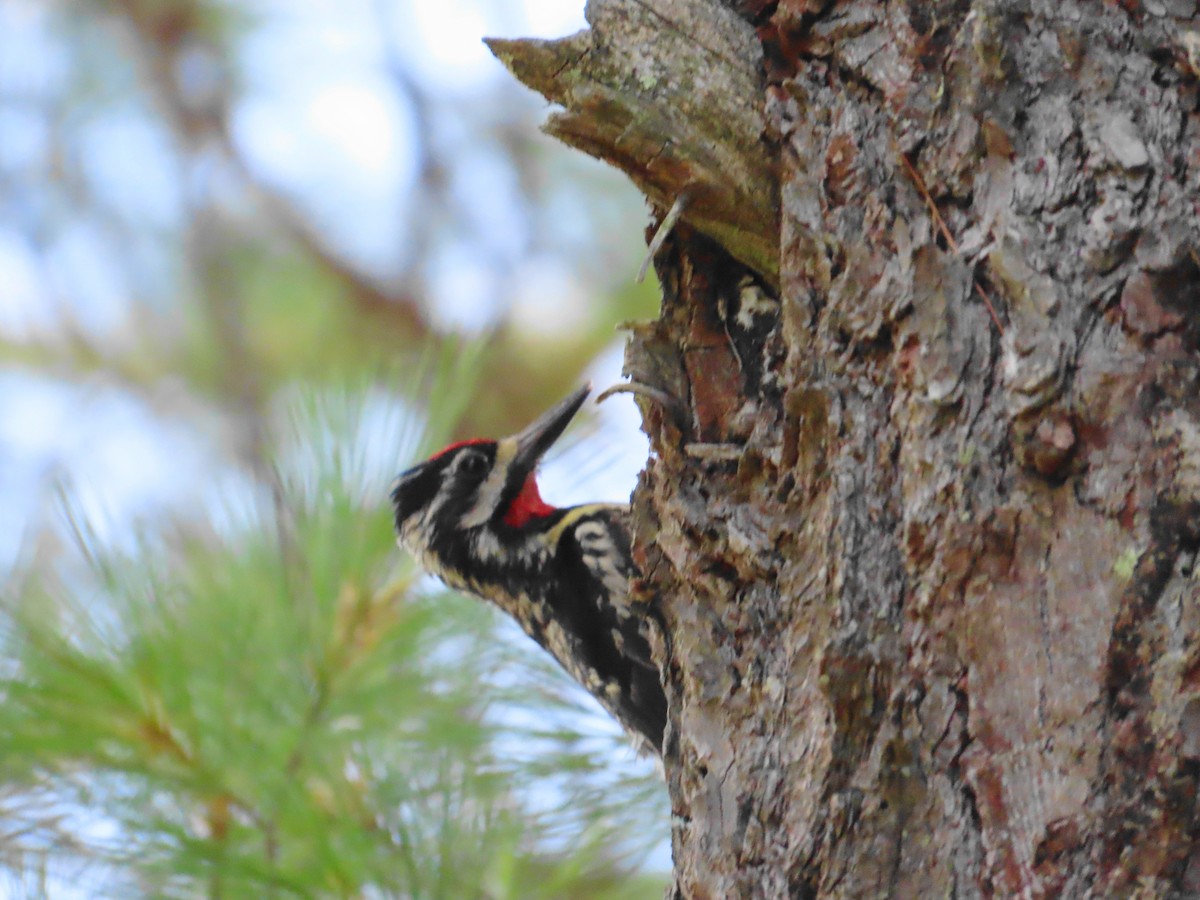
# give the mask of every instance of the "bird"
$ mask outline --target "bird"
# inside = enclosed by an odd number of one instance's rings
[[[559,509],[542,499],[537,481],[537,466],[582,407],[592,388],[585,384],[516,434],[500,439],[478,439],[456,442],[397,476],[390,489],[397,541],[425,569],[451,587],[493,604],[514,619],[524,632],[545,650],[621,724],[642,750],[661,756],[668,705],[658,668],[651,655],[646,604],[631,598],[630,586],[637,573],[631,554],[629,506],[615,503],[588,503]]]

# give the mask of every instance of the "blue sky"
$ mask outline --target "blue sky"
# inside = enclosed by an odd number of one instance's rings
[[[407,71],[428,93],[483,117],[519,113],[535,147],[551,143],[535,132],[546,106],[531,96],[522,108],[488,102],[496,91],[512,89],[511,79],[481,43],[484,36],[563,36],[584,27],[582,0],[446,0],[395,4],[388,35],[379,34],[376,15],[384,0],[259,0],[241,5],[262,14],[237,60],[246,86],[233,120],[233,137],[257,175],[295,199],[349,261],[383,281],[393,277],[424,218],[405,206],[420,162],[413,157],[415,112],[398,104],[385,67],[388,47],[403,55]],[[154,119],[136,103],[118,101],[90,120],[72,123],[99,198],[143,228],[123,250],[139,262],[135,280],[96,223],[77,220],[39,246],[20,222],[40,216],[45,199],[23,177],[50,156],[49,131],[21,98],[41,99],[61,91],[69,72],[64,49],[49,24],[50,6],[39,0],[0,0],[0,333],[10,342],[67,340],[74,329],[107,346],[129,339],[131,319],[153,310],[153,295],[175,277],[153,234],[178,224],[188,199]],[[58,520],[57,492],[64,486],[100,537],[117,545],[131,541],[138,527],[197,505],[226,516],[247,483],[229,463],[220,427],[184,392],[165,387],[148,399],[99,374],[83,379],[34,376],[0,357],[0,573],[11,567],[37,530]],[[531,235],[535,224],[514,217],[522,187],[486,153],[475,153],[455,168],[454,196],[467,231],[460,241],[442,240],[424,265],[440,324],[482,331],[502,312],[530,331],[568,331],[581,320],[591,282],[571,266],[570,246],[597,242],[596,226],[577,223],[641,211],[633,187],[596,167],[589,171],[619,197],[601,210],[562,200],[549,237]],[[594,411],[596,424],[573,432],[543,467],[543,494],[552,504],[627,499],[648,452],[630,396],[618,395]],[[368,416],[363,444],[374,448],[370,467],[386,488],[388,415]],[[622,339],[617,337],[588,372],[598,390],[620,381]],[[600,267],[627,256],[632,222],[600,230]],[[448,154],[469,151],[469,123],[442,122],[429,144]],[[210,74],[199,56],[187,77],[202,94]],[[651,862],[661,868],[670,865],[665,846]]]
[[[397,208],[414,173],[412,115],[398,106],[384,66],[388,46],[402,53],[408,70],[434,97],[479,98],[512,81],[481,43],[484,35],[558,36],[584,27],[582,5],[551,0],[418,2],[394,6],[390,44],[376,32],[378,5],[370,0],[315,0],[306,4],[263,0],[245,6],[261,14],[261,23],[243,43],[240,64],[247,88],[234,119],[234,137],[260,175],[296,198],[349,260],[385,280],[410,227],[420,227],[421,217]],[[222,458],[210,435],[189,425],[190,410],[171,416],[99,377],[82,384],[30,376],[6,365],[0,373],[0,561],[11,560],[31,528],[47,514],[58,482],[78,490],[83,510],[114,538],[141,518],[196,502]],[[586,290],[561,254],[525,252],[509,210],[521,202],[510,176],[482,156],[461,168],[461,191],[478,234],[437,247],[429,282],[442,323],[470,331],[485,328],[498,313],[497,271],[505,278],[504,312],[527,329],[568,330],[587,306]],[[74,224],[47,249],[55,280],[41,277],[24,236],[0,204],[0,330],[10,338],[58,336],[73,327],[103,341],[121,342],[130,307],[130,282],[89,222]],[[96,185],[129,217],[166,227],[179,218],[183,198],[158,134],[141,109],[120,106],[79,129]],[[47,6],[32,0],[8,0],[0,9],[0,161],[17,173],[47,152],[45,128],[3,98],[56,91],[66,76],[63,53],[48,25]],[[620,395],[600,410],[603,464],[582,481],[570,458],[546,465],[546,494],[561,501],[627,498],[647,450],[631,400]],[[590,373],[600,388],[620,379],[619,341]],[[10,210],[40,198],[15,188],[6,194]],[[465,139],[452,134],[438,140],[451,150]],[[547,141],[534,133],[538,115],[528,122],[531,140]],[[199,63],[194,78],[202,89],[205,73]]]

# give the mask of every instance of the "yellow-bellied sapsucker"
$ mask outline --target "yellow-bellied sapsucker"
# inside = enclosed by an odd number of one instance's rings
[[[658,672],[650,656],[645,619],[629,600],[629,581],[632,574],[627,506],[597,503],[558,509],[542,501],[536,481],[536,466],[581,407],[590,390],[584,386],[516,435],[499,440],[476,440],[454,444],[397,477],[392,492],[398,543],[412,553],[422,566],[454,588],[474,594],[506,611],[625,727],[661,754],[667,704]]]

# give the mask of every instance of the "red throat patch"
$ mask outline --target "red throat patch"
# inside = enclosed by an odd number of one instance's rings
[[[556,511],[556,508],[544,502],[540,495],[535,476],[532,472],[526,479],[520,491],[508,508],[502,520],[508,525],[515,528],[523,527],[532,519],[544,517]]]

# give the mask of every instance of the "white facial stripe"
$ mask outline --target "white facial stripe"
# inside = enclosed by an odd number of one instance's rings
[[[628,510],[628,506],[614,503],[593,503],[580,505],[569,509],[547,534],[547,542],[551,545],[557,543],[564,531],[571,527],[581,519],[604,509]]]
[[[473,539],[474,554],[476,558],[489,561],[500,561],[504,555],[504,550],[496,536],[491,530],[482,530],[475,535]]]
[[[401,489],[410,482],[415,480],[422,474],[418,471],[411,471],[397,475],[389,485],[389,490],[392,494]]]
[[[428,527],[435,521],[441,508],[448,502],[451,496],[451,492],[448,488],[448,484],[454,477],[453,467],[447,467],[441,474],[441,484],[434,498],[422,511],[421,518],[423,527]]]
[[[474,507],[465,514],[460,522],[460,527],[465,528],[477,527],[488,521],[494,514],[506,482],[506,477],[512,461],[515,457],[517,450],[516,439],[509,438],[500,441],[496,447],[495,462],[487,479],[481,484],[477,495],[478,499]]]

